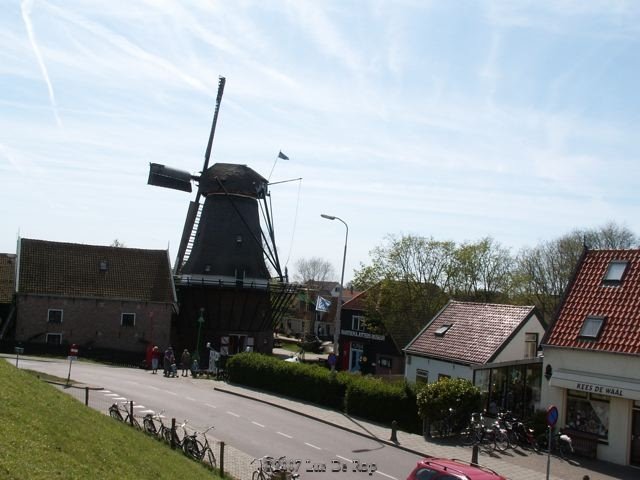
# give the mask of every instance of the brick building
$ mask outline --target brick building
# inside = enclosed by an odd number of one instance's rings
[[[140,359],[151,343],[166,347],[170,340],[171,317],[177,305],[167,251],[98,246],[27,239],[20,239],[17,252],[15,340],[25,345],[46,346],[49,351],[55,351],[57,345],[62,351],[67,344],[78,344],[82,355],[103,351],[120,352],[122,356],[134,356]]]

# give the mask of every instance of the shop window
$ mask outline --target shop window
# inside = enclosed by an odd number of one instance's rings
[[[63,310],[57,309],[50,309],[48,310],[47,321],[48,323],[61,324],[63,319]]]
[[[424,384],[428,383],[429,379],[429,372],[426,370],[421,369],[417,369],[416,372],[416,383],[419,384]]]
[[[608,397],[592,393],[584,392],[573,390],[567,390],[567,406],[566,425],[573,429],[598,435],[600,439],[608,440],[609,412],[610,411]]]
[[[605,317],[599,316],[587,316],[583,324],[579,333],[579,337],[583,339],[597,339],[600,333],[605,322]]]
[[[135,313],[122,313],[121,318],[121,326],[126,327],[134,327],[135,325],[135,317],[136,317]]]
[[[392,359],[388,357],[380,357],[379,360],[379,366],[383,368],[390,369],[392,368]]]

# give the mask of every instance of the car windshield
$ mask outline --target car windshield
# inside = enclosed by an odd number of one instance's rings
[[[439,480],[461,480],[461,477],[455,476],[448,474],[441,474],[441,472],[427,468],[420,468],[415,475],[416,480],[432,480],[430,479]]]

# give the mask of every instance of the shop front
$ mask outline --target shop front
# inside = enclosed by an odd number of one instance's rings
[[[557,357],[560,352],[549,349],[545,354],[545,377],[548,377],[548,383],[543,396],[545,401],[558,407],[560,414],[558,423],[569,433],[579,438],[593,438],[598,448],[593,452],[597,458],[616,463],[640,466],[640,380],[630,369],[629,362],[621,358],[607,358],[598,360],[603,354],[592,354],[590,360],[583,353],[581,362],[573,362],[569,365]],[[616,368],[610,363],[617,361],[621,363]],[[568,368],[569,366],[586,368],[583,370]],[[621,375],[613,375],[604,372],[615,372]],[[574,351],[570,357],[578,356]]]

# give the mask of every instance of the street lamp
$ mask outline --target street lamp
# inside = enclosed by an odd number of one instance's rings
[[[339,288],[339,293],[337,302],[334,330],[334,354],[339,357],[339,340],[341,321],[341,316],[342,298],[345,266],[347,249],[348,235],[348,224],[339,217],[323,214],[321,214],[321,217],[330,220],[337,220],[344,224],[346,230],[345,237],[344,250],[340,283]]]
[[[196,346],[194,350],[194,354],[193,356],[195,360],[200,361],[199,354],[200,337],[201,333],[201,329],[204,322],[203,314],[204,312],[204,308],[200,308],[200,314],[197,320],[198,324],[198,329]]]

